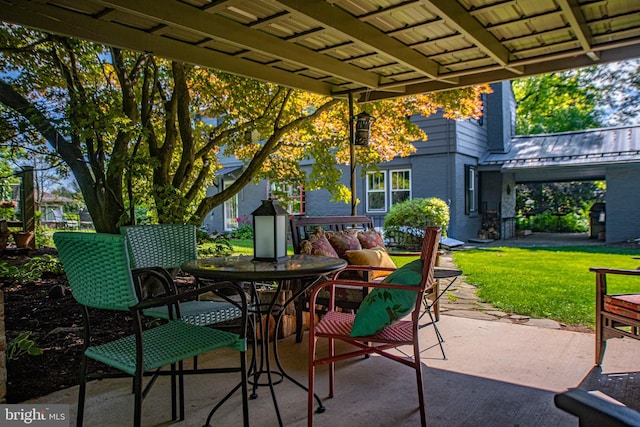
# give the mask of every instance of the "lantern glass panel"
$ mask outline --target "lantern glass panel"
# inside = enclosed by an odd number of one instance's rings
[[[275,244],[274,240],[275,232],[275,228],[274,217],[266,216],[256,216],[254,219],[255,229],[255,233],[254,237],[255,241],[255,252],[254,256],[257,258],[276,258],[275,249]]]

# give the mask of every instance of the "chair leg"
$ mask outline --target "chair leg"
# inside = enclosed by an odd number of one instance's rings
[[[241,375],[242,387],[241,386],[242,398],[242,402],[243,410],[242,408],[243,416],[243,423],[244,427],[249,427],[248,397],[248,380],[247,375],[246,356],[246,352],[240,352]]]
[[[135,375],[134,382],[135,409],[134,410],[134,426],[139,427],[141,424],[142,400],[142,382],[143,376],[142,369],[138,368]],[[174,401],[174,399],[171,400]]]
[[[606,349],[607,341],[603,337],[603,333],[601,329],[596,332],[596,340],[595,359],[595,363],[598,367],[602,364],[604,356]]]
[[[414,339],[414,365],[416,372],[416,376],[418,392],[418,396],[419,408],[421,420],[421,426],[426,427],[426,415],[424,397],[424,393],[422,373],[422,366],[420,358],[420,350],[416,335]]]
[[[80,375],[79,382],[79,392],[77,410],[76,427],[82,427],[83,423],[84,407],[86,391],[86,381],[87,359],[84,355],[83,358]]]
[[[334,395],[334,383],[335,367],[335,363],[333,359],[335,355],[334,341],[333,337],[328,339],[329,351],[329,356],[332,360],[329,364],[329,389],[330,387],[329,396],[332,399]]]
[[[184,373],[183,375],[184,370],[183,361],[178,361],[178,377],[179,391],[178,389],[179,397],[179,420],[182,421],[185,419],[185,414],[184,391]]]
[[[310,330],[309,337],[308,372],[308,427],[312,427],[313,423],[314,403],[314,394],[315,362],[317,339]]]
[[[177,388],[176,381],[176,377],[175,364],[170,364],[171,380],[171,406],[172,420],[177,420],[177,407],[176,386]]]

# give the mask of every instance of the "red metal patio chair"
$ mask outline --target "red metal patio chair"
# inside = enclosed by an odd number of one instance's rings
[[[329,310],[316,325],[314,316],[310,316],[309,346],[308,426],[313,425],[315,370],[317,366],[329,365],[329,398],[334,396],[334,368],[335,362],[371,354],[377,354],[415,369],[422,427],[426,425],[419,339],[419,321],[425,292],[432,291],[436,283],[434,276],[434,269],[441,230],[436,227],[428,227],[425,232],[420,259],[396,270],[383,282],[362,282],[338,279],[320,283],[312,288],[311,297],[311,307],[315,304],[316,297],[322,289],[330,290]],[[363,303],[357,314],[335,312],[335,288],[338,286],[369,287],[371,291]],[[319,357],[316,353],[318,338],[327,338],[329,347],[328,357]],[[388,351],[397,347],[411,345],[413,349],[413,357],[401,357]],[[335,340],[341,340],[358,348],[336,355]],[[395,307],[403,305],[406,310],[402,313],[393,313],[399,318],[411,313],[409,317],[394,322],[393,316],[386,314]],[[364,327],[364,330],[373,328],[378,329],[362,336],[350,336]],[[384,319],[383,323],[377,328],[373,327],[374,319]]]

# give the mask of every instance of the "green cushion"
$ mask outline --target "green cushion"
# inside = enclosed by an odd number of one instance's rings
[[[358,337],[374,335],[385,327],[390,325],[410,313],[415,308],[417,293],[405,290],[381,288],[376,288],[366,296],[356,314],[350,337]],[[421,284],[423,262],[419,258],[392,272],[383,282],[417,286]]]

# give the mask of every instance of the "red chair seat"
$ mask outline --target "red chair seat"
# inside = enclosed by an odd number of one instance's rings
[[[605,295],[603,299],[604,303],[604,309],[609,312],[617,314],[624,317],[640,320],[640,294],[629,294],[625,295]]]

